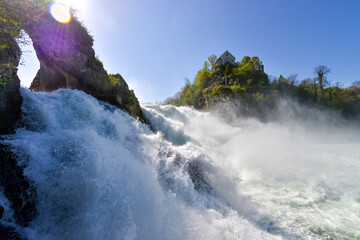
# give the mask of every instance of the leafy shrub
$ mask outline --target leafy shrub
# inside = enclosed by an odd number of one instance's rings
[[[246,92],[246,89],[242,87],[241,87],[238,85],[234,85],[230,86],[230,88],[233,93],[239,93]]]

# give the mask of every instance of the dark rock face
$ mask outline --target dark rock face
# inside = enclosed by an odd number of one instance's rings
[[[35,192],[27,178],[23,174],[23,168],[17,164],[17,162],[9,148],[3,145],[0,145],[0,186],[5,196],[9,201],[14,214],[14,218],[18,226],[27,227],[36,215],[35,198]],[[13,227],[0,224],[0,240],[19,240],[24,239],[20,233]],[[1,219],[5,209],[0,205],[0,219]]]
[[[0,218],[1,220],[4,212],[4,207],[0,206]]]
[[[22,238],[18,232],[14,228],[6,226],[4,226],[0,224],[0,240],[22,240],[25,238]]]
[[[2,188],[5,196],[9,201],[14,212],[14,217],[17,224],[25,227],[29,225],[30,221],[32,220],[36,213],[35,202],[35,191],[31,186],[27,178],[23,174],[23,167],[18,166],[17,162],[9,148],[3,145],[0,145],[0,185]]]
[[[30,23],[25,30],[29,35],[33,42],[34,47],[41,66],[30,88],[36,91],[52,91],[61,88],[78,89],[87,93],[100,100],[108,102],[126,110],[132,116],[144,119],[139,103],[133,92],[129,90],[128,86],[124,80],[119,74],[111,76],[107,73],[102,64],[95,56],[93,48],[93,40],[78,20],[74,19],[68,24],[57,23],[49,13],[43,13],[37,20]]]
[[[197,190],[197,191],[209,194],[213,194],[214,192],[213,188],[207,183],[204,177],[204,174],[198,161],[188,162],[188,172],[191,179],[194,185],[195,190]]]
[[[9,133],[13,130],[18,119],[20,114],[22,98],[19,91],[20,85],[20,81],[17,75],[17,71],[16,67],[18,66],[20,59],[21,53],[20,49],[17,44],[14,40],[5,35],[0,35],[0,40],[5,40],[9,42],[9,47],[4,49],[0,49],[0,75],[1,79],[0,84],[0,134],[5,134]]]
[[[95,52],[92,48],[93,42],[92,38],[90,37],[84,27],[82,27],[78,21],[74,20],[68,24],[59,23],[51,17],[50,13],[44,13],[39,17],[38,21],[32,21],[25,30],[29,35],[33,42],[33,45],[40,63],[41,67],[35,79],[38,81],[38,85],[36,89],[33,85],[34,90],[43,91],[52,91],[62,87],[69,88],[76,88],[78,89],[82,87],[81,81],[81,76],[86,72],[88,59],[95,56]]]
[[[15,40],[3,33],[0,37],[0,41],[6,41],[8,47],[4,49],[0,49],[0,75],[1,79],[0,90],[0,134],[8,134],[13,132],[20,117],[22,98],[19,91],[20,87],[20,81],[17,75],[17,67],[20,61],[21,51]],[[34,202],[33,191],[31,191],[29,182],[23,175],[23,169],[17,165],[17,161],[13,157],[12,153],[6,146],[0,145],[0,187],[6,197],[9,201],[14,212],[14,217],[17,224],[26,227],[34,217],[36,212]],[[12,227],[0,224],[0,240],[4,239],[8,240],[12,239],[17,240],[23,239],[16,229]],[[2,217],[5,209],[0,205],[0,220]]]

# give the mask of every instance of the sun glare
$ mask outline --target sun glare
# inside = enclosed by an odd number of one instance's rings
[[[62,3],[55,2],[50,5],[50,12],[51,14],[58,22],[63,23],[69,23],[71,20],[71,15],[69,7]]]
[[[80,10],[80,11],[85,9],[86,1],[87,0],[57,0],[57,2],[62,3],[66,6],[69,6],[75,9],[76,10]]]

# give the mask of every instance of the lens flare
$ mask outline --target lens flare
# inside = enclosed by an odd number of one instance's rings
[[[50,5],[50,12],[54,19],[61,23],[69,23],[71,20],[71,15],[69,7],[61,3],[55,2]]]

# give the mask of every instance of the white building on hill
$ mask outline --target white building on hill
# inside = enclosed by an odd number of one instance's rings
[[[235,61],[236,59],[227,49],[217,60],[215,64],[216,65],[221,65],[227,63],[235,64]]]

